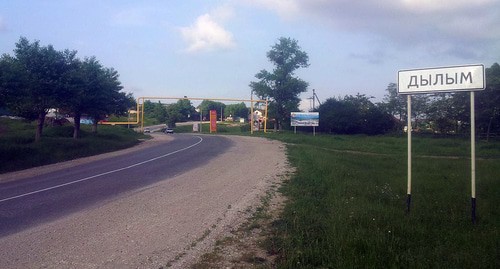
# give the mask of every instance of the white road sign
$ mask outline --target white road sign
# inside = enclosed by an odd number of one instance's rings
[[[409,94],[441,92],[468,91],[473,91],[484,90],[485,86],[484,65],[472,65],[456,66],[433,68],[422,69],[402,70],[398,72],[398,94]]]

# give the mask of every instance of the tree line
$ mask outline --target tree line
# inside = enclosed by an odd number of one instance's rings
[[[123,88],[120,81],[118,72],[112,68],[105,67],[94,57],[86,57],[82,60],[76,57],[77,51],[68,50],[58,51],[52,45],[42,46],[39,41],[30,42],[24,36],[15,44],[14,55],[3,54],[0,59],[0,107],[5,107],[15,115],[31,120],[37,120],[35,141],[40,141],[46,116],[50,109],[58,109],[61,113],[71,115],[74,119],[74,128],[73,137],[78,139],[80,131],[80,119],[84,114],[93,119],[93,131],[97,132],[97,123],[109,114],[124,114],[129,108],[134,106],[134,101],[132,96],[121,91]]]
[[[179,99],[176,103],[168,104],[163,104],[159,102],[153,102],[149,100],[145,101],[144,106],[144,113],[155,120],[155,123],[165,123],[170,127],[174,127],[177,122],[205,120],[209,119],[210,110],[216,110],[219,118],[221,111],[224,118],[230,117],[237,118],[248,118],[249,113],[249,109],[244,102],[227,105],[223,103],[210,100],[204,100],[195,108],[188,99]]]
[[[117,70],[105,67],[94,57],[87,57],[82,60],[76,57],[77,52],[68,50],[60,51],[55,50],[52,45],[41,46],[39,41],[30,42],[22,36],[14,48],[14,55],[3,54],[0,59],[0,108],[5,107],[14,114],[37,122],[35,140],[39,141],[42,134],[45,118],[49,109],[58,108],[62,113],[74,116],[74,128],[73,137],[78,138],[80,130],[80,118],[85,115],[93,119],[95,132],[98,122],[110,114],[122,115],[130,108],[135,106],[135,102],[131,94],[123,93]],[[389,83],[383,101],[378,103],[372,102],[373,97],[361,94],[329,98],[316,109],[320,114],[320,125],[317,130],[327,133],[348,134],[381,134],[389,132],[401,132],[406,122],[406,96],[397,94],[397,84]],[[309,59],[307,53],[300,48],[297,40],[281,37],[266,55],[275,68],[271,71],[262,70],[255,75],[257,81],[250,82],[249,86],[254,94],[263,99],[269,100],[269,112],[270,125],[279,130],[290,127],[290,112],[299,111],[300,94],[307,90],[309,83],[295,76],[296,69],[309,67]],[[467,133],[470,129],[470,102],[467,92],[412,96],[412,107],[413,129],[441,133]],[[224,117],[230,116],[248,118],[249,108],[243,103],[229,105],[205,99],[196,109],[188,99],[180,99],[175,103],[166,105],[149,101],[144,102],[145,113],[155,119],[157,123],[165,123],[172,127],[178,122],[191,120],[208,119],[210,110],[222,111]],[[496,63],[486,69],[486,89],[476,94],[476,125],[479,133],[485,133],[487,137],[500,131],[500,65]]]
[[[415,130],[430,130],[437,133],[448,134],[452,133],[457,134],[466,133],[470,133],[470,95],[466,92],[457,92],[453,93],[425,94],[412,95],[412,125]],[[500,66],[497,62],[490,67],[485,69],[486,85],[485,90],[478,92],[475,96],[475,113],[476,129],[479,134],[484,134],[488,140],[492,133],[496,133],[500,132]],[[406,96],[397,94],[397,85],[394,83],[390,83],[387,88],[387,93],[383,102],[380,106],[397,120],[398,128],[401,128],[401,123],[406,122],[407,113],[406,106]]]
[[[397,94],[397,87],[396,83],[390,83],[386,89],[387,93],[382,102],[376,103],[372,102],[373,97],[361,94],[329,98],[316,109],[320,114],[320,122],[318,130],[326,133],[349,134],[381,134],[389,132],[402,132],[403,127],[406,123],[406,96]],[[274,67],[272,71],[262,70],[254,76],[259,80],[250,83],[250,88],[262,99],[268,99],[270,103],[269,116],[275,119],[275,129],[282,129],[290,125],[290,112],[299,111],[299,95],[307,90],[308,83],[295,76],[295,71],[300,68],[305,68],[309,66],[307,53],[300,48],[297,40],[281,37],[266,55]],[[414,130],[430,131],[436,133],[462,133],[470,131],[470,103],[468,93],[445,93],[431,95],[425,94],[412,96],[412,124]],[[476,95],[476,125],[478,133],[485,133],[487,137],[493,132],[500,132],[500,66],[496,63],[485,70],[486,80],[486,89]]]

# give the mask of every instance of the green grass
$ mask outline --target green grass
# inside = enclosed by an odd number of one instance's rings
[[[477,161],[477,180],[478,224],[472,225],[470,217],[470,162],[467,158],[469,141],[465,139],[450,139],[414,138],[414,148],[417,156],[413,162],[413,202],[410,214],[406,214],[406,139],[402,137],[324,136],[274,134],[270,136],[288,142],[288,155],[292,165],[298,168],[296,174],[283,186],[283,191],[290,199],[284,211],[282,220],[276,223],[276,230],[281,246],[278,268],[500,268],[500,235],[498,230],[500,222],[500,182],[497,177],[500,173],[500,143],[496,142],[488,144],[478,143],[478,155],[484,158]],[[427,155],[465,156],[458,159],[423,157]]]
[[[58,162],[112,151],[129,147],[135,145],[143,135],[136,133],[129,129],[117,126],[99,126],[97,134],[91,133],[90,126],[82,125],[81,138],[76,140],[72,138],[73,130],[72,126],[45,127],[43,132],[42,139],[39,143],[34,143],[34,123],[29,123],[17,120],[0,119],[0,164],[0,173],[4,173]]]
[[[223,122],[225,123],[217,123],[217,132],[214,134],[236,134],[240,135],[243,134],[250,133],[249,125],[247,124],[231,123]],[[183,126],[178,126],[173,130],[177,133],[192,133],[193,127],[192,125],[185,125]],[[202,126],[202,133],[206,133],[206,134],[210,133],[210,127],[209,123],[204,123]]]

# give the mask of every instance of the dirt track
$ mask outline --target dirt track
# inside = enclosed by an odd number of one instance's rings
[[[173,268],[185,268],[194,262],[213,245],[215,238],[219,238],[243,221],[246,209],[259,203],[259,199],[272,185],[281,181],[288,168],[283,144],[260,138],[229,136],[236,143],[228,151],[204,166],[183,174],[172,179],[128,193],[124,197],[74,214],[50,223],[12,235],[0,239],[0,268],[158,268],[169,265]],[[150,146],[158,143],[158,139],[144,143],[139,147]]]

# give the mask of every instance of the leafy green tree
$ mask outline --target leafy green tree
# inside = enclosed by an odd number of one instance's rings
[[[406,95],[398,95],[397,90],[397,83],[390,83],[386,90],[387,92],[383,99],[383,102],[379,104],[380,107],[399,121],[399,126],[396,128],[400,129],[406,120],[407,114],[406,99]]]
[[[249,108],[242,102],[243,103],[233,104],[227,105],[224,111],[224,116],[227,117],[232,116],[234,117],[247,118],[249,114]]]
[[[383,102],[378,104],[379,108],[383,110],[391,115],[399,121],[393,126],[399,130],[400,130],[403,125],[406,125],[407,117],[407,95],[399,95],[397,92],[397,84],[391,82],[386,89],[387,93],[384,97]],[[415,128],[418,128],[420,122],[427,118],[426,112],[428,108],[429,96],[424,94],[411,95],[412,111],[412,117],[414,121]]]
[[[220,112],[225,110],[226,106],[224,103],[208,100],[203,100],[199,106],[198,107],[200,110],[201,108],[202,117],[205,119],[209,119],[210,115],[210,110],[216,110],[217,112],[218,117],[220,116]]]
[[[167,115],[165,121],[168,127],[173,128],[176,126],[176,123],[182,121],[182,120],[184,117],[184,116],[181,112],[181,110],[178,103],[173,103],[175,104],[170,104],[165,107]]]
[[[83,61],[78,60],[75,64],[75,68],[72,68],[68,79],[68,89],[71,93],[71,97],[63,101],[63,107],[74,119],[74,127],[73,138],[77,139],[79,137],[80,129],[80,121],[83,114],[102,109],[104,113],[105,102],[110,100],[101,100],[101,98],[108,98],[104,96],[104,91],[111,90],[105,88],[107,84],[106,81],[105,71],[103,67],[95,57],[87,58]]]
[[[452,99],[449,94],[444,93],[442,94],[436,94],[431,100],[426,112],[427,116],[427,120],[430,122],[432,130],[442,133],[449,133],[457,130],[456,124],[456,120],[453,113],[452,108]]]
[[[262,99],[269,99],[269,114],[276,119],[278,128],[282,130],[284,122],[289,122],[290,112],[297,111],[300,101],[299,95],[307,90],[308,84],[306,81],[294,76],[296,70],[300,68],[305,68],[309,66],[307,53],[301,50],[297,40],[282,37],[272,48],[267,54],[267,58],[272,62],[275,67],[272,72],[266,70],[262,70],[254,76],[260,81],[250,83],[250,88]]]
[[[485,134],[488,140],[492,132],[500,132],[500,66],[498,63],[494,63],[493,65],[485,70],[486,82],[486,90],[476,93],[476,123],[478,131]]]
[[[35,141],[40,141],[46,115],[49,109],[58,107],[62,101],[68,98],[69,93],[66,89],[66,82],[67,74],[74,63],[75,59],[76,51],[56,51],[52,45],[45,46],[41,46],[39,41],[30,42],[22,36],[17,43],[14,52],[14,57],[6,56],[2,56],[2,72],[8,74],[7,78],[2,80],[2,86],[8,108],[18,115],[31,120],[37,119],[37,124],[35,136]]]
[[[467,127],[469,126],[470,118],[470,105],[468,93],[459,92],[457,93],[442,93],[429,96],[428,103],[426,106],[426,119],[430,124],[431,129],[440,133],[460,133],[464,131],[468,131]]]
[[[24,74],[20,68],[19,64],[14,57],[7,54],[3,54],[0,58],[0,107],[13,106],[16,102],[15,95],[16,91],[15,91],[19,84],[19,80],[20,81],[24,80],[19,76]]]
[[[329,98],[317,109],[320,114],[320,120],[319,129],[326,132],[342,134],[357,134],[362,133],[372,135],[385,133],[391,129],[394,123],[392,116],[371,102],[369,97],[363,94],[358,94],[355,96],[349,95],[342,98]]]
[[[159,102],[154,103],[147,99],[144,103],[144,113],[150,117],[155,119],[156,123],[166,123],[169,117],[169,114],[165,105]]]
[[[92,131],[97,133],[98,122],[106,118],[107,115],[112,114],[119,116],[123,116],[126,115],[127,111],[135,106],[135,102],[132,95],[120,91],[123,89],[120,81],[118,72],[112,68],[103,68],[101,74],[102,76],[100,82],[101,90],[97,92],[97,96],[95,98],[95,102],[86,112],[93,120],[93,126]]]
[[[191,119],[196,113],[195,109],[190,100],[186,99],[179,99],[175,105],[176,110],[177,109],[179,116],[178,121],[187,121]]]

